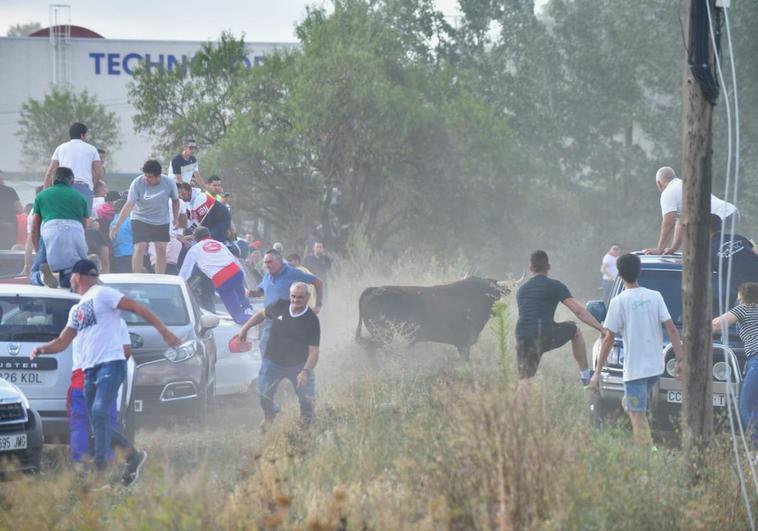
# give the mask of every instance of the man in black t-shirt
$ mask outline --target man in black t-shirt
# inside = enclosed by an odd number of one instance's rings
[[[259,398],[264,414],[263,431],[273,420],[280,409],[273,400],[279,382],[284,379],[290,380],[298,397],[302,421],[308,426],[314,419],[315,377],[313,371],[319,357],[320,327],[318,317],[308,306],[309,295],[306,283],[296,281],[290,288],[290,301],[280,300],[254,315],[239,331],[239,340],[245,341],[250,328],[261,323],[267,318],[272,320],[270,335],[263,354],[263,359],[257,382]]]
[[[23,207],[20,202],[18,195],[15,189],[4,184],[2,171],[0,171],[0,249],[9,249],[15,244],[17,235],[17,220],[16,215],[23,212]]]
[[[184,144],[181,153],[173,157],[169,165],[169,175],[175,177],[177,183],[187,182],[199,187],[201,187],[205,184],[200,174],[198,162],[195,156],[198,146],[194,139],[188,139]]]
[[[590,379],[584,337],[574,321],[554,323],[554,314],[559,302],[569,308],[578,319],[602,333],[602,326],[571,294],[565,284],[547,276],[550,269],[548,257],[544,251],[538,250],[531,254],[529,269],[534,275],[519,288],[517,295],[519,317],[516,328],[517,350],[520,383],[519,387],[535,375],[543,353],[558,348],[571,341],[573,355],[579,367],[581,380],[586,387]]]
[[[312,250],[312,254],[306,255],[303,261],[303,266],[307,268],[313,274],[323,282],[327,282],[327,278],[332,266],[332,262],[328,255],[324,252],[324,246],[322,241],[318,240],[313,243]]]
[[[720,261],[722,270],[722,278],[725,283],[730,257],[732,261],[732,270],[728,289],[729,293],[728,307],[736,305],[737,291],[741,283],[758,281],[758,250],[749,239],[736,233],[731,236],[725,232],[723,244],[721,240],[722,220],[717,214],[710,214],[711,237],[710,248],[712,270],[718,273]],[[714,297],[718,297],[718,287],[717,284],[714,288]],[[726,230],[731,229],[727,220]]]

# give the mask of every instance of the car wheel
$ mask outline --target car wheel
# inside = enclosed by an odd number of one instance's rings
[[[600,394],[597,390],[592,390],[589,402],[589,413],[591,426],[598,428],[604,427],[613,416],[616,408],[610,405],[602,399]]]
[[[42,447],[31,450],[29,453],[29,462],[31,463],[31,467],[25,470],[25,473],[31,475],[39,473],[41,469],[42,453]]]

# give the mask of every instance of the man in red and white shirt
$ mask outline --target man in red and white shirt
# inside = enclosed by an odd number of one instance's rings
[[[236,323],[243,324],[254,314],[245,290],[244,279],[244,273],[237,259],[224,244],[211,238],[210,231],[205,227],[198,227],[194,233],[195,244],[187,252],[179,274],[186,282],[190,278],[196,265],[201,272],[211,280],[229,313]]]
[[[187,204],[186,211],[190,226],[197,225],[205,227],[209,229],[211,237],[220,242],[224,242],[229,241],[229,231],[231,224],[231,216],[228,208],[214,198],[211,194],[204,192],[200,189],[191,187],[189,183],[180,183],[178,186],[179,195],[182,201]]]

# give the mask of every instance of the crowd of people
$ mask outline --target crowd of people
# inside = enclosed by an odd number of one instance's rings
[[[69,420],[72,460],[79,461],[93,455],[94,470],[103,471],[114,458],[111,446],[125,448],[127,457],[123,480],[128,485],[136,479],[147,454],[133,447],[115,428],[115,412],[118,389],[125,377],[130,345],[119,311],[135,312],[159,331],[169,346],[176,347],[180,340],[148,309],[97,282],[102,272],[172,274],[181,276],[195,292],[202,307],[216,313],[216,294],[232,319],[241,326],[236,344],[246,343],[250,328],[261,323],[260,349],[264,358],[258,379],[260,402],[264,412],[264,430],[278,411],[273,396],[281,379],[291,379],[300,400],[302,417],[307,424],[313,420],[315,387],[314,368],[318,359],[320,328],[317,315],[323,305],[324,287],[333,265],[316,231],[308,244],[304,259],[294,252],[283,258],[284,246],[278,241],[265,252],[262,241],[249,233],[246,238],[237,237],[228,201],[219,176],[201,177],[196,156],[197,144],[190,138],[169,164],[167,175],[158,160],[146,160],[139,175],[124,192],[110,191],[103,177],[104,152],[87,143],[87,126],[77,122],[70,127],[70,140],[57,147],[25,219],[10,218],[24,213],[16,191],[0,182],[0,225],[6,225],[4,247],[18,245],[16,226],[24,228],[25,273],[35,285],[70,288],[82,297],[71,309],[68,322],[58,338],[34,349],[31,357],[57,353],[73,344],[74,369],[69,390]],[[250,301],[251,296],[263,296],[265,309],[255,314]]]

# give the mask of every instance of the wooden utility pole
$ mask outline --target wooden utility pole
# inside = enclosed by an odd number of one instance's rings
[[[692,56],[686,58],[683,83],[682,160],[683,196],[682,220],[685,238],[683,247],[684,259],[682,284],[683,300],[683,338],[686,362],[684,374],[684,400],[682,412],[684,446],[688,478],[694,482],[700,481],[704,463],[704,452],[711,440],[713,427],[712,384],[712,338],[710,327],[712,312],[709,218],[710,210],[712,157],[712,104],[708,102],[690,67]],[[686,2],[684,19],[687,48],[691,51],[695,48],[697,39],[707,39],[708,61],[715,73],[714,52],[709,35],[696,30],[698,15],[702,17],[705,6],[703,0],[691,0]],[[708,0],[712,4],[711,11],[716,14],[712,0]]]

